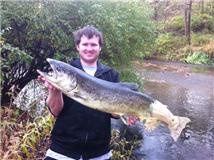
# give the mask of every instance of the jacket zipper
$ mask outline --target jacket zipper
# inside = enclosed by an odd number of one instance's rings
[[[87,143],[88,137],[88,131],[85,138],[85,145]]]

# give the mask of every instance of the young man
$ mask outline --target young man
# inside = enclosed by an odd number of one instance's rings
[[[105,160],[111,158],[111,152],[109,146],[111,135],[111,118],[116,116],[110,114],[91,109],[71,99],[66,96],[60,91],[55,88],[44,79],[44,77],[39,76],[38,79],[48,88],[49,92],[46,102],[48,106],[51,113],[56,117],[56,121],[51,134],[51,145],[46,154],[45,160],[57,159],[60,160],[72,160],[76,159],[91,160]],[[119,75],[114,69],[104,65],[99,62],[98,60],[103,42],[103,38],[102,33],[92,26],[87,26],[74,32],[74,39],[77,50],[79,54],[79,59],[73,60],[70,64],[84,71],[88,74],[107,81],[115,82],[119,82]]]
[[[57,159],[60,160],[71,160],[75,159],[92,160],[105,160],[110,159],[112,155],[109,146],[111,135],[111,121],[110,119],[115,117],[118,118],[118,116],[102,112],[88,108],[64,95],[61,91],[58,90],[48,83],[43,77],[39,76],[38,79],[48,88],[49,92],[48,97],[46,102],[48,106],[51,113],[56,117],[56,121],[53,129],[51,135],[51,140],[52,140],[50,148],[47,152],[45,160]],[[103,38],[102,33],[92,26],[87,26],[74,32],[74,39],[77,50],[79,54],[79,59],[73,60],[70,64],[84,71],[88,74],[107,81],[115,82],[119,82],[119,75],[114,69],[104,65],[99,62],[98,60],[103,42]],[[134,123],[132,119],[129,122]]]

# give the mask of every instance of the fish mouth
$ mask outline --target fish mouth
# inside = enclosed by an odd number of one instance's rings
[[[69,75],[70,74],[66,72],[66,67],[67,67],[70,65],[66,66],[67,64],[64,63],[50,58],[48,58],[46,59],[50,66],[52,70],[51,72],[46,73],[42,71],[38,70],[36,71],[50,83],[57,88],[61,90],[63,89],[67,91],[68,93],[71,90],[75,90],[73,89],[77,88],[77,82],[76,77],[73,77]]]
[[[47,73],[37,69],[37,71],[39,74],[40,75],[46,79],[46,80],[54,82],[54,79],[58,78],[57,77],[56,73],[55,75],[54,72],[51,72]]]
[[[49,76],[56,79],[58,74],[57,70],[55,66],[55,64],[54,66],[51,62],[52,60],[48,58],[47,59],[48,63],[49,63],[52,70],[52,71],[48,73]]]
[[[50,62],[53,61],[49,58],[47,58],[48,63],[49,63],[52,70],[52,71],[47,73],[42,71],[38,69],[37,70],[38,73],[42,76],[48,79],[56,79],[58,74],[56,67]]]

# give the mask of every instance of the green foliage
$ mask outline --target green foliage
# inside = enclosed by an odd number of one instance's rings
[[[182,19],[180,18],[176,16],[176,17],[171,19],[180,19],[174,22],[179,22],[180,23],[171,23],[174,24],[172,26],[175,24],[175,26],[170,28],[176,28],[174,33],[171,32],[159,34],[159,36],[157,37],[155,42],[154,53],[156,53],[159,58],[170,60],[180,60],[184,58],[185,60],[186,58],[189,63],[205,63],[210,64],[211,60],[213,56],[213,41],[214,39],[213,34],[209,33],[209,34],[194,33],[193,31],[191,34],[191,46],[189,46],[185,37],[180,34],[176,33],[183,31],[181,30],[179,31],[181,20],[180,22],[178,21]],[[188,54],[191,53],[197,52],[199,51],[203,52],[204,57],[198,56],[201,54]],[[188,47],[189,48],[191,49],[189,51]],[[176,27],[177,25],[178,27],[177,29]]]
[[[166,55],[171,53],[176,52],[176,49],[181,46],[185,44],[186,42],[183,37],[174,36],[172,33],[167,33],[163,34],[160,34],[157,38],[155,42],[155,53],[164,54]]]
[[[18,159],[16,160],[29,159],[34,159],[34,153],[36,152],[38,143],[40,143],[41,139],[44,137],[49,136],[53,126],[54,120],[53,116],[49,113],[48,108],[45,112],[47,116],[41,117],[41,116],[34,119],[31,118],[26,111],[24,112],[19,109],[14,107],[2,106],[1,111],[1,119],[0,126],[1,126],[0,130],[2,138],[1,145],[2,146],[1,151],[1,156],[0,156],[2,160],[13,160]],[[40,150],[42,150],[41,147]]]
[[[210,33],[214,32],[214,17],[207,14],[192,14],[191,23],[191,30],[194,32],[203,32]],[[180,15],[173,17],[166,21],[165,28],[167,31],[182,34],[184,34],[184,28],[185,30],[184,23],[184,16]]]
[[[60,3],[56,3],[49,1],[30,1],[26,2],[24,1],[18,2],[3,2],[2,7],[3,12],[2,17],[3,21],[2,26],[3,29],[9,27],[11,28],[11,30],[3,34],[7,42],[8,42],[14,46],[18,46],[21,49],[26,48],[24,49],[29,51],[27,52],[35,57],[35,54],[42,54],[41,52],[45,52],[48,47],[62,51],[69,48],[73,42],[70,37],[73,30],[69,24],[70,23],[67,19],[69,18],[69,14],[65,14],[69,11],[66,10],[63,12],[60,10],[64,7],[66,7],[66,4],[62,2]],[[36,50],[36,46],[40,50],[38,51]],[[16,11],[11,13],[11,10]],[[51,56],[50,54],[45,56]],[[49,53],[42,53],[47,54]]]
[[[129,67],[130,68],[127,68],[123,69],[125,68],[120,68],[118,69],[120,76],[120,80],[123,82],[128,82],[138,85],[139,89],[139,90],[143,90],[143,85],[142,81],[139,77],[134,71],[134,69]]]
[[[6,44],[2,44],[0,51],[2,54],[0,63],[1,67],[1,71],[2,71],[0,75],[1,86],[6,82],[4,81],[8,82],[11,77],[16,73],[12,72],[13,65],[14,66],[17,62],[21,63],[25,63],[28,67],[32,60],[32,57],[24,51],[19,49],[18,47],[14,47],[7,43]]]
[[[210,64],[214,63],[214,62],[211,61],[208,55],[201,51],[195,51],[195,52],[188,54],[188,55],[184,60],[185,62],[195,64]]]
[[[124,138],[118,130],[112,130],[112,136],[110,145],[113,151],[113,159],[116,160],[126,160],[130,159],[134,160],[136,159],[133,154],[134,148],[135,150],[138,145],[139,144],[136,137],[133,140],[129,141],[125,139],[127,138]]]
[[[151,45],[154,39],[154,26],[149,18],[150,18],[151,12],[148,6],[141,3],[137,1],[128,2],[106,1],[89,1],[85,2],[80,2],[80,7],[79,11],[84,15],[81,21],[83,21],[83,24],[91,24],[95,25],[103,31],[105,41],[103,51],[101,57],[104,60],[109,64],[114,65],[130,60],[135,57],[139,56],[140,57],[145,55],[151,49]]]
[[[134,82],[138,83],[139,79],[135,73],[132,68],[127,68],[125,69],[119,69],[120,75],[120,77],[121,81],[130,82]]]
[[[165,25],[166,30],[169,31],[180,33],[184,33],[184,17],[180,15],[176,16],[175,16],[171,18],[168,20],[167,21]]]
[[[192,24],[191,25],[192,31],[197,32],[203,32],[208,33],[212,32],[210,33],[214,32],[214,17],[207,14],[194,14],[192,17],[192,22],[191,22]]]
[[[32,57],[25,52],[21,50],[17,47],[14,47],[9,44],[3,44],[3,45],[0,50],[0,52],[4,52],[4,50],[6,50],[11,53],[7,54],[7,57],[6,57],[9,61],[7,62],[9,66],[10,65],[12,64],[10,63],[16,60],[20,60],[24,61],[28,63],[30,63],[30,62],[32,59]]]
[[[36,149],[36,145],[40,142],[43,137],[49,135],[53,125],[54,121],[53,117],[49,114],[48,115],[44,117],[40,117],[34,120],[34,122],[28,122],[26,125],[25,134],[24,134],[20,143],[20,149],[24,155],[28,158],[29,158],[33,157],[33,153],[34,153]]]
[[[59,59],[67,62],[71,60],[72,57],[76,57],[76,51],[72,36],[72,32],[80,27],[87,25],[94,25],[103,32],[105,42],[102,50],[101,59],[111,65],[115,65],[120,64],[125,61],[126,62],[136,57],[144,57],[150,53],[152,45],[154,41],[154,32],[155,28],[150,19],[151,13],[152,11],[146,3],[142,3],[140,0],[128,1],[102,1],[98,0],[92,1],[74,1],[76,0],[65,1],[61,0],[57,1],[40,1],[3,1],[1,5],[2,16],[1,31],[2,38],[0,42],[4,41],[5,46],[1,53],[3,58],[1,65],[10,68],[14,68],[12,71],[8,70],[3,70],[2,77],[7,77],[8,81],[3,84],[3,93],[7,92],[11,85],[23,85],[18,87],[21,89],[27,82],[36,77],[36,69],[48,70],[47,65],[45,61],[47,57]],[[21,52],[25,52],[31,58],[31,62],[27,64],[18,62],[14,58],[10,59],[10,56],[14,56],[13,52],[16,53],[12,48],[8,48],[7,45],[11,47],[15,48]],[[21,70],[22,67],[26,71],[17,76],[13,81],[9,81],[14,70]],[[10,76],[5,76],[7,71]]]
[[[196,33],[192,34],[192,39],[191,40],[193,45],[198,46],[208,43],[212,40],[214,40],[214,36],[211,34],[207,34]]]
[[[171,51],[173,47],[172,40],[173,42],[173,38],[172,34],[168,33],[164,34],[160,34],[156,40],[155,42],[156,46],[156,52],[160,53],[161,54],[166,54],[170,49]]]
[[[114,64],[131,58],[135,56],[142,56],[146,53],[148,54],[149,47],[154,39],[153,31],[155,29],[150,19],[151,14],[151,10],[147,5],[137,0],[129,2],[105,1],[96,0],[94,1],[52,1],[8,2],[4,2],[2,6],[3,12],[2,16],[3,18],[2,28],[12,27],[10,32],[4,34],[6,41],[15,46],[19,46],[19,48],[27,48],[32,51],[39,42],[43,45],[38,54],[45,51],[43,47],[48,47],[53,48],[54,53],[61,54],[69,57],[74,56],[75,47],[71,36],[73,31],[80,27],[90,24],[97,26],[104,33],[105,43],[103,50],[102,58],[109,63]],[[15,26],[19,26],[22,31],[19,35],[15,35]],[[28,52],[32,54],[36,54],[35,52]],[[56,55],[45,55],[48,57]],[[11,13],[11,10],[16,11]]]

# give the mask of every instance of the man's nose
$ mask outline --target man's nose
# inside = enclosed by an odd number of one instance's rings
[[[93,50],[93,46],[91,45],[87,45],[87,50]]]

